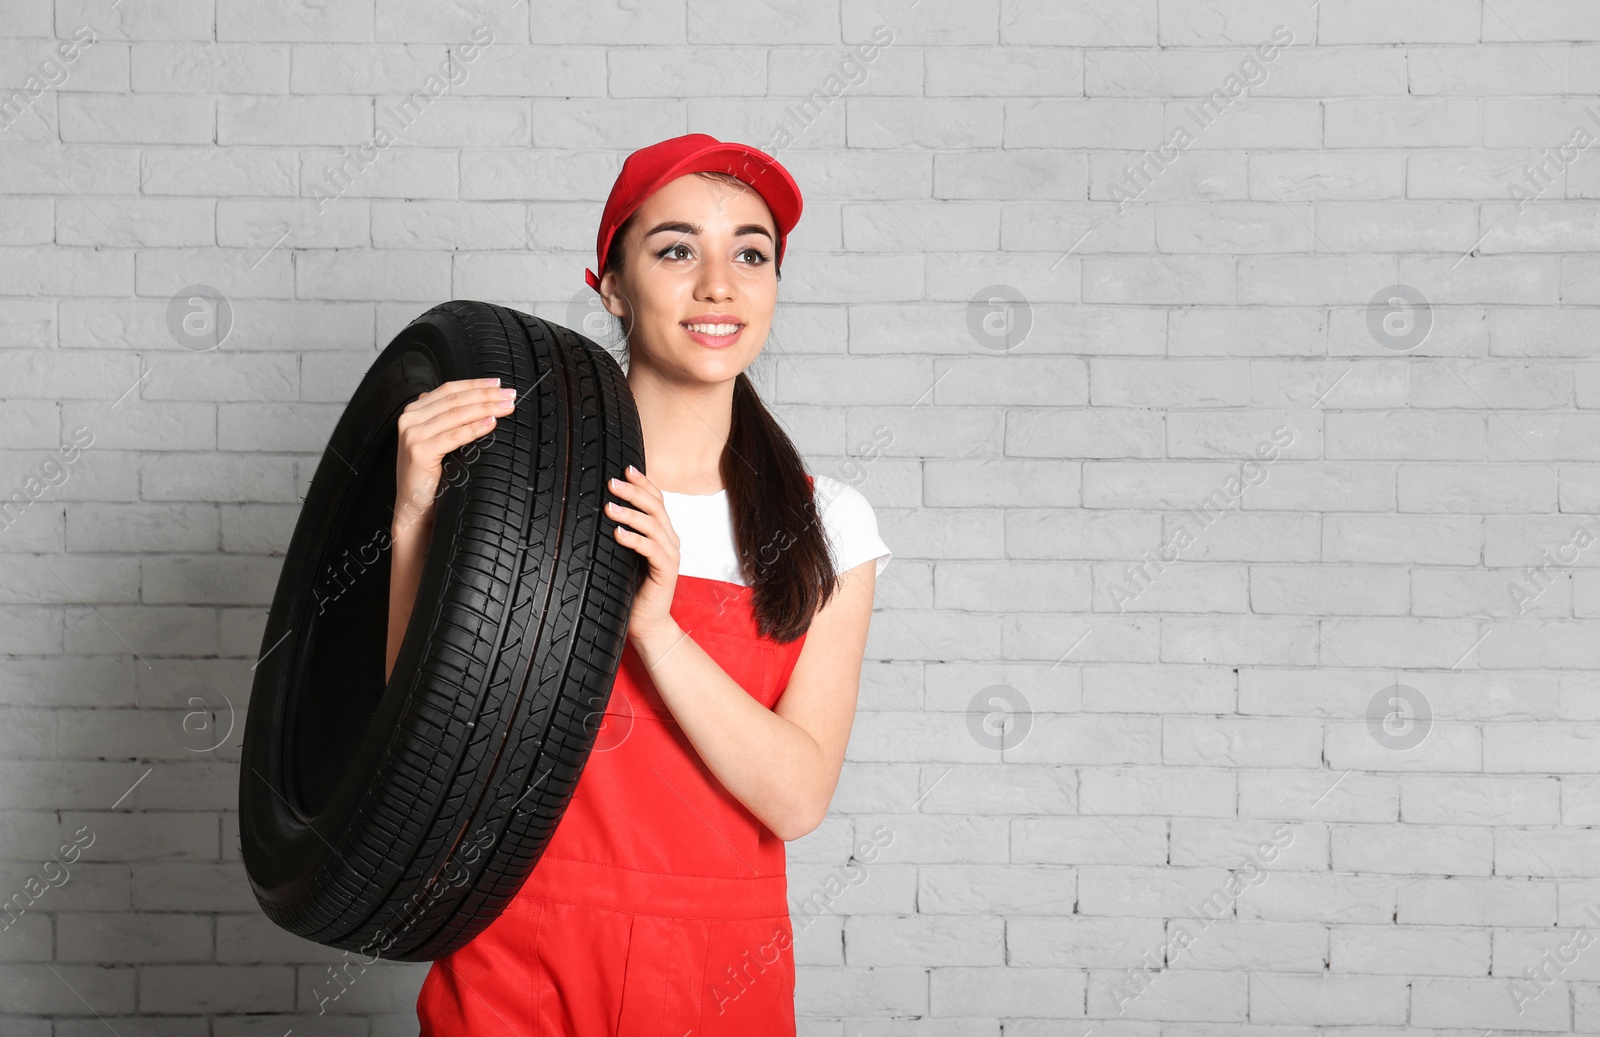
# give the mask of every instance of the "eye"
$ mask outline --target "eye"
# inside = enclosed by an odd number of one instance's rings
[[[660,250],[655,254],[658,259],[679,258],[688,258],[692,256],[693,252],[686,242],[676,242]],[[760,249],[754,246],[745,246],[736,254],[740,256],[753,256],[754,258],[747,261],[747,265],[756,266],[764,265],[770,261],[770,257]],[[680,249],[685,251],[686,255],[675,255]]]

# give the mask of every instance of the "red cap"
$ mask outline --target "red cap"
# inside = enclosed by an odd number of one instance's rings
[[[723,142],[701,132],[668,139],[635,151],[625,161],[606,202],[597,237],[597,269],[603,271],[609,247],[617,228],[654,192],[679,176],[702,171],[726,172],[749,184],[764,200],[775,219],[778,238],[776,246],[777,262],[782,262],[787,235],[801,215],[803,203],[799,186],[779,162],[758,149],[737,142]],[[585,269],[587,283],[598,292],[600,277],[592,270]]]

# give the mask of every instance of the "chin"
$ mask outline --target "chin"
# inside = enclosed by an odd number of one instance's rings
[[[727,357],[729,358],[716,358],[695,365],[703,380],[710,382],[723,382],[734,378],[748,368],[749,362],[743,358]]]

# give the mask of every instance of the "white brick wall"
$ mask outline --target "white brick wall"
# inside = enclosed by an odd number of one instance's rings
[[[422,309],[449,298],[484,298],[566,322],[609,184],[629,150],[691,129],[761,145],[879,24],[895,38],[781,155],[807,195],[791,244],[774,342],[754,372],[819,473],[857,464],[895,559],[881,583],[850,756],[827,822],[789,850],[793,902],[833,885],[818,916],[797,913],[798,1003],[803,1037],[1283,1034],[1333,1026],[1342,1034],[1600,1031],[1600,946],[1557,963],[1600,899],[1600,546],[1534,584],[1527,574],[1600,519],[1600,149],[1587,149],[1521,205],[1508,190],[1581,127],[1600,140],[1600,6],[1589,0],[1127,0],[1083,5],[1044,0],[542,4],[481,0],[0,0],[0,93],[28,97],[0,138],[0,496],[49,470],[80,427],[94,440],[0,536],[0,895],[11,897],[86,825],[93,847],[0,938],[0,1033],[47,1037],[101,1033],[411,1035],[423,964],[371,968],[319,1019],[314,988],[338,953],[277,931],[255,908],[236,851],[237,748],[195,753],[171,727],[180,692],[212,688],[242,708],[280,560],[323,442],[376,350]],[[317,185],[483,23],[496,37],[462,82],[328,199]],[[199,282],[233,301],[234,332],[217,352],[188,352],[166,332],[167,299]],[[1373,334],[1368,305],[1398,282],[1431,304],[1429,336],[1406,350]],[[998,284],[1024,301],[1029,335],[1009,350],[974,336]],[[1125,175],[1183,127],[1194,136],[1127,201]],[[1210,124],[1189,117],[1232,73],[1253,81]],[[1383,726],[1393,694],[1427,704],[1423,725]],[[87,25],[95,38],[63,72],[49,59]],[[893,837],[870,865],[849,858],[876,829]],[[1231,510],[1204,527],[1191,512],[1210,496]],[[1244,468],[1285,427],[1290,445]],[[1279,31],[1291,42],[1244,66]]]

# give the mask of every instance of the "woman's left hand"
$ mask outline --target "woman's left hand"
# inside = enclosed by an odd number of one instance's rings
[[[609,491],[632,507],[609,500],[605,507],[608,515],[617,523],[615,534],[619,543],[636,551],[648,560],[648,576],[633,597],[627,635],[637,641],[672,631],[677,623],[670,614],[680,562],[680,543],[667,513],[661,491],[641,472],[629,465],[625,480],[611,479],[608,484]]]

